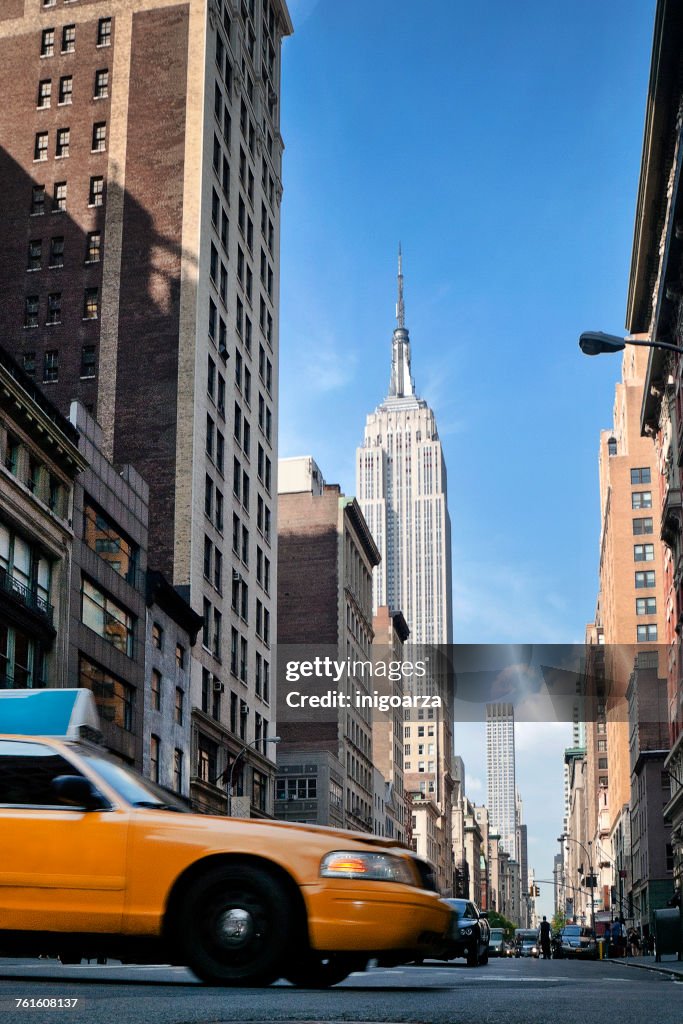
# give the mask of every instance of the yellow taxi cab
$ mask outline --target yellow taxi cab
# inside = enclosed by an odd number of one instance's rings
[[[89,708],[90,691],[0,691],[0,956],[59,954],[67,963],[83,956],[111,956],[134,962],[183,964],[206,982],[224,985],[265,985],[282,976],[297,985],[330,985],[363,968],[372,957],[389,966],[427,956],[439,946],[450,924],[450,909],[438,899],[429,865],[392,841],[354,832],[258,819],[238,819],[189,813],[186,805],[94,744],[77,737],[72,725],[76,708]]]

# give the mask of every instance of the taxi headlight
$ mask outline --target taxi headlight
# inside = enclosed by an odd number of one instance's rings
[[[353,851],[335,851],[326,855],[322,860],[320,870],[321,877],[333,878],[364,879],[370,881],[381,881],[396,882],[414,886],[419,885],[408,861],[402,858],[382,853],[369,853]]]

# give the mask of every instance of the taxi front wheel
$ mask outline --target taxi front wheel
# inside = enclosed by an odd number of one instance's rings
[[[211,984],[241,986],[270,984],[280,975],[290,937],[291,910],[290,901],[283,887],[265,871],[250,865],[225,866],[214,869],[195,881],[187,891],[178,919],[178,938],[184,953],[185,961],[198,977]]]

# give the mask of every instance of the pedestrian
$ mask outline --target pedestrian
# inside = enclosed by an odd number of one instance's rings
[[[605,945],[605,955],[610,958],[611,954],[611,934],[610,921],[606,922],[603,935],[604,935]]]
[[[544,915],[539,928],[539,938],[543,959],[551,959],[551,927],[545,915]]]
[[[638,957],[640,950],[639,934],[633,925],[629,930],[627,936],[630,949],[630,953],[632,957]]]
[[[619,957],[623,955],[622,944],[622,929],[620,920],[616,919],[612,922],[611,929],[611,936],[613,948],[613,954],[615,957]]]

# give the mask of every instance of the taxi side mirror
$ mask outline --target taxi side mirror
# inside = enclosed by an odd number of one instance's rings
[[[82,776],[72,775],[63,775],[55,778],[52,782],[52,789],[59,803],[82,808],[87,811],[91,811],[101,809],[107,806],[106,802],[90,780]]]

